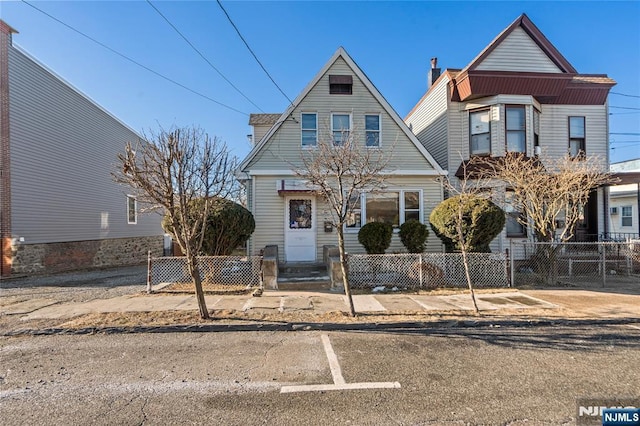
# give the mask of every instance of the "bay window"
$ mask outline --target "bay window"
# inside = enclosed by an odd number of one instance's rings
[[[469,116],[470,124],[470,155],[487,155],[491,154],[491,144],[490,121],[490,109],[484,109],[482,110],[470,112]]]
[[[505,106],[506,114],[506,148],[507,152],[515,152],[526,153],[526,131],[525,106]]]

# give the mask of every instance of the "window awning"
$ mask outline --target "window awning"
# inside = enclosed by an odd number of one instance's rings
[[[314,187],[310,185],[308,181],[300,179],[284,179],[277,182],[276,181],[278,194],[281,195],[288,193],[311,193],[315,192]]]

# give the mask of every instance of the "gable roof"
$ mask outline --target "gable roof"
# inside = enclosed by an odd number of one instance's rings
[[[511,24],[505,29],[463,69],[463,72],[469,70],[474,70],[517,28],[522,28],[549,58],[563,73],[568,73],[577,74],[577,71],[533,23],[524,12]]]
[[[268,141],[278,130],[295,109],[316,85],[338,59],[342,58],[369,91],[380,104],[407,137],[411,141],[433,168],[436,171],[440,174],[446,174],[447,172],[443,170],[404,122],[362,70],[348,54],[343,47],[339,47],[333,55],[290,105],[269,130],[241,163],[237,171],[243,172],[250,163],[264,147]]]
[[[276,123],[281,115],[281,113],[265,113],[259,114],[255,113],[251,113],[249,120],[249,125],[255,125],[264,126],[268,125],[271,126]]]

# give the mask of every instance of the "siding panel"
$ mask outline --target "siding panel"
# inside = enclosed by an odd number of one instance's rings
[[[511,71],[530,72],[559,73],[561,71],[529,36],[522,28],[515,28],[513,32],[506,37],[475,69],[486,70]]]
[[[126,188],[113,183],[110,174],[115,166],[116,154],[123,151],[126,142],[139,140],[137,135],[80,93],[65,83],[20,51],[12,47],[9,50],[10,120],[12,199],[12,232],[17,237],[24,237],[26,243],[41,243],[92,240],[98,239],[162,235],[159,215],[138,215],[138,223],[134,225],[127,224]]]
[[[331,129],[331,112],[352,113],[352,130],[360,142],[364,145],[364,114],[381,114],[381,149],[392,158],[389,165],[390,169],[432,170],[433,168],[380,104],[353,72],[343,59],[339,58],[331,67],[294,110],[291,115],[250,163],[246,169],[253,170],[285,170],[300,166],[301,144],[301,131],[300,124],[302,112],[316,112],[318,116],[318,125],[319,137],[327,137]],[[329,95],[329,74],[353,75],[353,95]]]

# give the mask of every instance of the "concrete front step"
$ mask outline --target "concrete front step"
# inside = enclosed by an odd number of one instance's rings
[[[296,291],[323,290],[327,290],[331,288],[330,277],[326,276],[293,278],[279,277],[277,282],[278,286],[278,290]]]

